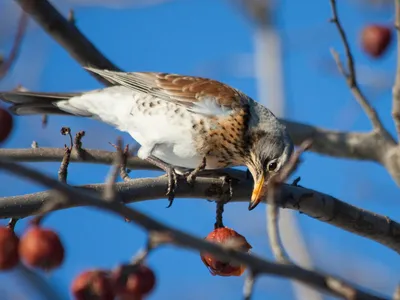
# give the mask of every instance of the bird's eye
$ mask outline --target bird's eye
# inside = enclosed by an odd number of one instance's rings
[[[276,161],[271,161],[273,162],[269,162],[267,166],[268,171],[274,171],[276,170],[278,165]]]

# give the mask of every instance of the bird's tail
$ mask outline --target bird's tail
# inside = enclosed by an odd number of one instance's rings
[[[50,114],[69,115],[71,114],[58,108],[55,104],[56,102],[67,100],[73,97],[80,95],[79,93],[47,93],[41,92],[19,91],[12,91],[8,92],[0,92],[0,99],[6,102],[12,103],[13,104],[9,107],[10,111],[17,115],[25,115],[46,114]]]

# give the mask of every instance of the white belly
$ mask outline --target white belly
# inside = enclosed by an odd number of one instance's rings
[[[186,168],[195,168],[201,163],[202,157],[197,153],[192,135],[193,131],[192,128],[193,122],[200,120],[201,116],[190,112],[184,108],[173,103],[161,100],[146,94],[138,93],[123,87],[112,87],[84,94],[66,101],[61,101],[57,103],[60,108],[71,113],[79,115],[89,112],[94,118],[109,124],[122,131],[128,132],[141,146],[138,156],[143,159],[147,158],[152,149],[151,154],[171,165]],[[212,168],[212,162],[208,162],[206,168]],[[153,103],[151,108],[149,103]]]

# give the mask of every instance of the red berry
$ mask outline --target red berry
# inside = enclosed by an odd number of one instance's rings
[[[368,53],[371,57],[376,58],[380,57],[385,52],[389,45],[392,39],[392,30],[387,26],[373,24],[365,27],[362,31],[361,36],[361,41],[362,47],[366,53]]]
[[[44,229],[38,226],[33,226],[22,236],[19,247],[19,253],[24,262],[28,265],[48,271],[57,267],[60,266],[64,258],[64,248],[57,234],[53,231],[48,229]]]
[[[226,227],[222,227],[213,230],[205,239],[208,241],[220,244],[229,245],[234,249],[245,252],[249,252],[252,247],[247,241],[244,236],[241,235],[234,230]],[[246,269],[245,265],[238,264],[228,261],[224,261],[217,259],[211,255],[207,253],[201,253],[201,258],[203,262],[208,268],[212,275],[227,276],[241,276]]]
[[[11,229],[7,227],[0,227],[0,270],[6,270],[10,269],[14,267],[18,264],[19,260],[19,256],[18,249],[19,239]]]
[[[5,109],[0,107],[0,143],[6,140],[9,135],[11,132],[13,125],[13,118],[11,114]]]
[[[156,282],[156,278],[154,273],[151,269],[144,265],[134,265],[130,266],[122,266],[116,269],[113,274],[116,290],[116,294],[123,299],[139,299],[143,296],[149,293],[154,287]]]
[[[90,270],[82,273],[76,277],[71,286],[71,290],[75,300],[113,300],[115,296],[112,282],[106,271],[97,270]]]

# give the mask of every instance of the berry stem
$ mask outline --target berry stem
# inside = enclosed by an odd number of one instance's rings
[[[214,225],[214,229],[221,228],[223,228],[224,227],[223,220],[224,204],[225,205],[224,201],[218,201],[216,204],[216,221]]]

